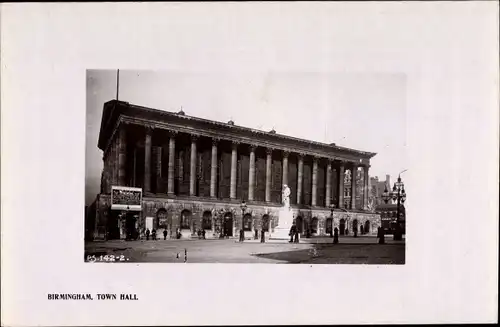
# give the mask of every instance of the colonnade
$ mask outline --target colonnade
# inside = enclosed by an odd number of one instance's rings
[[[356,171],[360,165],[357,163],[317,156],[312,156],[311,207],[330,207],[333,187],[337,187],[338,202],[333,204],[339,208],[344,208],[344,174],[346,169],[350,169],[352,173],[351,194],[351,208],[355,208],[356,194]],[[289,155],[295,151],[288,150],[278,150],[271,148],[266,148],[265,191],[265,202],[271,202],[272,155],[274,151],[279,151],[282,155],[282,184],[288,184],[289,178]],[[145,148],[144,157],[144,182],[143,189],[145,194],[151,193],[151,170],[152,128],[145,128],[144,144]],[[176,138],[178,133],[171,130],[168,134],[169,141],[167,190],[167,194],[174,195],[175,157]],[[256,155],[257,145],[249,144],[248,197],[248,201],[254,201],[256,178]],[[210,197],[215,198],[217,190],[218,148],[220,139],[213,137],[211,150]],[[196,196],[196,191],[197,144],[199,137],[191,134],[191,145],[189,191],[189,196]],[[236,199],[238,150],[240,142],[232,140],[231,155],[230,186],[230,199]],[[298,152],[294,153],[298,156],[296,201],[297,205],[303,205],[303,194],[304,160],[305,154]],[[119,133],[119,145],[118,176],[120,185],[125,185],[125,143],[124,132],[122,128]],[[326,171],[326,186],[324,203],[318,203],[318,160],[327,160]],[[363,207],[365,210],[368,203],[368,165],[364,165],[364,193],[362,199]],[[337,168],[338,176],[336,185],[332,185],[332,172],[334,164]]]

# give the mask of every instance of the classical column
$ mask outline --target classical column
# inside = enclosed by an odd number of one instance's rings
[[[195,186],[196,180],[196,168],[197,150],[197,146],[196,142],[198,137],[195,135],[191,135],[191,145],[190,166],[190,196],[195,196],[196,194],[196,190]]]
[[[145,132],[145,156],[144,177],[144,192],[146,193],[151,191],[151,157],[152,135],[152,128],[148,127],[146,127]]]
[[[230,198],[235,200],[236,196],[236,192],[237,172],[237,147],[239,143],[237,142],[232,142],[232,146],[231,165],[230,186]]]
[[[168,169],[168,191],[167,189],[168,194],[173,195],[174,193],[174,185],[175,163],[175,137],[176,133],[171,131],[169,139],[169,148]]]
[[[266,157],[266,174],[265,195],[265,201],[270,203],[271,199],[271,174],[272,154],[272,149],[267,147],[266,152],[267,156]]]
[[[249,177],[248,196],[248,200],[253,202],[254,198],[255,180],[255,154],[256,146],[254,145],[250,145],[250,152],[249,173]]]
[[[356,209],[356,181],[357,171],[357,167],[354,163],[352,167],[351,182],[351,209]]]
[[[364,169],[364,189],[363,196],[364,194],[363,205],[364,209],[367,210],[368,208],[369,192],[370,194],[369,183],[369,165],[365,165],[363,171]]]
[[[159,193],[159,190],[162,178],[161,172],[162,170],[162,147],[157,147],[156,150],[156,193]]]
[[[326,183],[325,206],[328,208],[330,206],[331,200],[331,175],[332,167],[331,160],[328,160],[327,166],[326,177]]]
[[[210,196],[213,198],[217,197],[216,196],[216,191],[217,171],[217,160],[218,142],[219,140],[214,138],[212,141],[211,163],[211,170],[210,191]]]
[[[298,161],[298,170],[297,189],[297,204],[301,204],[302,189],[303,179],[303,161],[304,155],[300,153],[298,155],[299,160]]]
[[[319,158],[315,156],[314,158],[313,156],[313,162],[312,181],[312,195],[311,206],[316,206],[317,190],[317,184],[318,164],[318,160]]]
[[[285,151],[284,150],[283,155],[282,180],[282,184],[287,184],[288,186],[288,163],[289,151]]]
[[[338,180],[338,202],[339,200],[338,207],[340,208],[344,208],[344,181],[345,169],[344,162],[340,162],[339,169],[338,168],[339,173]]]

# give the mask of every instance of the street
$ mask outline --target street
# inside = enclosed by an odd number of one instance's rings
[[[304,239],[298,244],[276,241],[272,241],[264,243],[254,240],[239,243],[236,239],[178,240],[146,240],[130,241],[116,240],[104,242],[86,242],[85,247],[85,261],[105,262],[113,259],[117,262],[131,263],[144,262],[179,263],[184,263],[185,259],[189,263],[293,263],[316,264],[405,264],[405,241],[394,242],[391,237],[386,237],[386,244],[377,244],[377,239],[373,237],[341,237],[338,244],[332,244],[332,239],[327,237]]]

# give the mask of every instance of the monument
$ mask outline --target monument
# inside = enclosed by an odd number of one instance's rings
[[[274,228],[274,232],[271,232],[270,239],[281,240],[289,240],[290,238],[289,234],[291,228],[293,224],[293,213],[290,207],[290,194],[291,192],[289,187],[285,184],[283,186],[282,197],[283,207],[280,209],[279,214],[277,226]]]

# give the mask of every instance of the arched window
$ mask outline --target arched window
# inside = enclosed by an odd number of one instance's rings
[[[190,229],[191,216],[191,212],[188,210],[183,210],[181,213],[181,229]]]
[[[316,234],[318,233],[318,220],[317,218],[313,218],[311,222],[311,233]]]
[[[250,214],[245,214],[243,218],[243,230],[246,231],[251,231],[252,229],[252,218]]]
[[[365,221],[364,227],[364,231],[365,233],[369,233],[370,231],[370,223],[367,219],[367,221]]]
[[[210,211],[206,211],[203,213],[202,224],[202,228],[206,230],[211,230],[212,228],[212,215]]]

